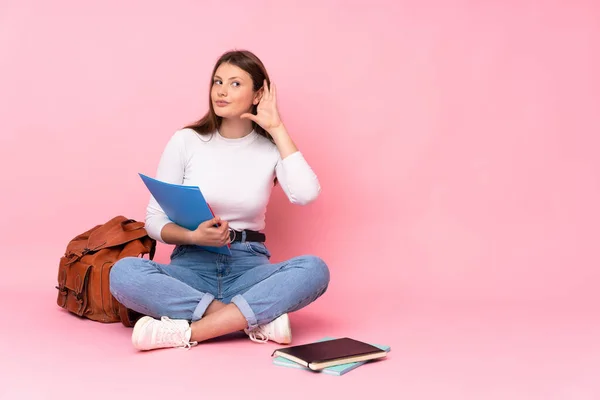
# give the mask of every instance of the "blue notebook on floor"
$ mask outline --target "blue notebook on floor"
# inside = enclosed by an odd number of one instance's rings
[[[138,173],[146,186],[163,210],[169,219],[176,224],[190,230],[194,230],[202,223],[215,217],[211,209],[200,190],[198,186],[187,186],[168,183],[147,176],[143,174]],[[231,255],[230,247],[227,245],[222,247],[198,246],[206,250],[220,254]]]
[[[364,364],[369,361],[359,361],[361,362],[356,362],[329,367],[323,369],[315,373],[322,373],[336,376],[340,376]],[[293,368],[300,369],[313,372],[316,372],[306,367],[295,362],[279,356],[274,358],[273,358],[272,362],[276,365],[280,366]],[[391,351],[391,346],[383,345],[371,344],[377,347],[388,352]],[[317,341],[321,342],[321,341],[334,340],[336,338],[330,337],[325,337]]]

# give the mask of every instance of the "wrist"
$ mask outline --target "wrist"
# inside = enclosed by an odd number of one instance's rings
[[[285,127],[282,122],[281,123],[267,131],[274,139],[277,138],[287,135],[287,132]]]
[[[186,240],[187,244],[194,245],[199,245],[199,242],[197,237],[197,232],[195,231],[188,231],[186,236]]]

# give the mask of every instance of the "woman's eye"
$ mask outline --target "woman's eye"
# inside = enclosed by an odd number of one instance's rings
[[[238,82],[234,82],[231,84],[235,87],[241,86],[240,85],[240,83]]]
[[[219,86],[222,82],[219,80],[214,80],[213,83],[215,84],[219,84]]]

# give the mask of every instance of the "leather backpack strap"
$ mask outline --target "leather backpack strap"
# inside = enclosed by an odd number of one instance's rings
[[[128,242],[147,236],[147,232],[144,227],[144,223],[120,216],[114,218],[103,226],[92,233],[88,239],[87,248],[91,251],[96,251],[105,248],[122,245]]]
[[[130,220],[123,221],[121,222],[121,226],[124,231],[128,232],[143,228],[145,227],[145,224],[142,222],[129,219]]]
[[[154,258],[157,246],[157,244],[156,240],[149,237],[147,237],[146,240],[146,242],[149,246],[149,260],[153,260]]]

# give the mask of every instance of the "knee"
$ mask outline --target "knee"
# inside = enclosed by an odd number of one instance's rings
[[[301,256],[302,263],[307,271],[310,280],[316,284],[316,286],[327,287],[329,283],[330,279],[330,272],[328,267],[326,263],[319,257],[311,255]]]
[[[134,278],[132,273],[136,270],[135,266],[141,259],[137,257],[124,257],[113,264],[109,274],[109,283],[110,291],[114,296],[116,292],[123,292],[123,288],[127,286]]]

